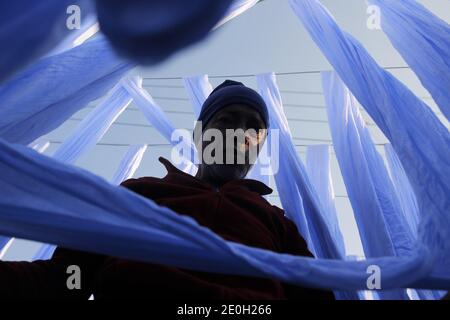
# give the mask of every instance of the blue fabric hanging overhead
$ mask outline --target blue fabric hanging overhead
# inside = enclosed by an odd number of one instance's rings
[[[450,177],[450,135],[448,131],[432,112],[429,107],[418,98],[405,86],[377,64],[361,45],[352,37],[341,30],[327,11],[316,0],[290,0],[292,7],[316,43],[333,66],[343,81],[390,141],[407,173],[416,195],[423,218],[419,231],[419,237],[432,251],[434,258],[440,261],[436,267],[443,283],[450,279],[450,270],[439,266],[450,266],[450,197],[450,180],[446,177]]]
[[[425,277],[433,266],[429,259],[429,251],[419,243],[411,256],[399,258],[380,258],[357,262],[299,257],[250,247],[225,241],[206,228],[199,226],[192,218],[179,215],[167,208],[158,206],[153,202],[121,187],[116,187],[96,176],[76,167],[65,165],[19,145],[12,145],[0,140],[0,170],[5,173],[0,177],[0,186],[4,196],[0,198],[0,233],[86,251],[203,271],[275,278],[301,286],[350,290],[366,288],[367,268],[371,265],[379,266],[383,275],[383,287],[387,289],[408,286]],[[432,286],[450,285],[439,281]]]
[[[397,197],[399,200],[402,207],[402,211],[405,215],[407,225],[410,229],[410,233],[416,237],[417,239],[418,227],[420,220],[420,213],[416,197],[413,191],[408,178],[398,157],[390,144],[384,146],[386,156],[387,164]]]
[[[330,164],[330,145],[312,145],[307,147],[306,158],[306,169],[311,182],[313,185],[322,204],[323,211],[326,216],[325,222],[326,222],[331,233],[335,244],[339,252],[340,257],[346,257],[346,250],[342,233],[339,225],[337,212],[335,205],[335,196],[331,177]]]
[[[160,62],[178,50],[204,38],[225,15],[233,0],[193,0],[189,1],[181,0],[173,0],[169,2],[165,0],[155,0],[151,1],[143,0],[97,0],[97,13],[102,32],[107,36],[116,50],[128,58],[143,64],[152,64]]]
[[[66,163],[71,164],[75,163],[77,159],[90,150],[98,143],[114,122],[125,110],[132,100],[128,92],[123,86],[124,83],[139,81],[137,79],[126,77],[119,82],[119,83],[105,99],[101,102],[79,123],[74,132],[69,135],[54,153],[53,158]]]
[[[383,30],[387,35],[394,46],[411,68],[417,75],[425,88],[429,91],[447,119],[450,121],[450,25],[433,14],[415,0],[370,0],[370,2],[379,7],[381,12],[381,25]]]
[[[118,168],[117,169],[112,179],[112,183],[118,185],[124,181],[133,177],[134,174],[138,168],[143,158],[145,152],[148,146],[145,144],[141,144],[137,145],[131,145],[123,157]]]
[[[420,220],[420,214],[415,195],[411,187],[410,183],[401,163],[391,145],[388,144],[384,146],[387,166],[395,189],[395,193],[400,203],[407,224],[404,226],[409,228],[408,232],[417,240],[417,233]],[[424,300],[440,299],[444,293],[438,291],[418,290],[417,293],[418,298]]]
[[[348,290],[366,289],[367,266],[378,265],[383,273],[383,289],[420,286],[432,288],[450,288],[449,261],[450,248],[449,193],[449,133],[424,104],[389,74],[381,70],[358,43],[341,31],[328,14],[316,1],[297,0],[292,2],[299,15],[341,77],[390,140],[406,171],[416,194],[422,217],[419,227],[418,241],[409,256],[377,258],[356,262],[298,257],[249,247],[225,241],[209,230],[200,226],[192,219],[177,214],[123,188],[116,187],[87,172],[40,155],[31,149],[0,140],[0,187],[3,195],[0,199],[0,233],[52,243],[66,247],[197,270],[276,278],[302,286]],[[314,241],[314,249],[319,257],[339,258],[339,251],[335,248],[320,209],[320,203],[302,165],[295,155],[282,108],[281,98],[273,75],[261,75],[258,79],[261,92],[267,101],[274,105],[273,116],[284,133],[281,147],[286,153],[286,168],[293,168],[289,175],[284,176],[285,181],[293,180],[292,191],[301,201],[299,211],[309,213],[306,231]],[[50,128],[39,129],[45,118],[41,115],[26,129],[11,129],[5,137],[11,137],[22,143],[28,143]],[[52,103],[43,105],[33,110],[39,113],[58,102],[61,109],[60,99],[54,99]],[[64,102],[69,103],[81,90],[74,90],[70,96],[63,89]],[[24,118],[17,114],[11,120],[19,128]],[[40,97],[46,97],[45,92],[52,92],[48,83],[44,83]],[[69,115],[58,116],[51,124],[62,123]],[[145,95],[136,95],[146,103],[153,102]],[[16,109],[11,107],[6,116]],[[30,111],[25,107],[18,112]],[[28,130],[32,131],[30,135],[24,134]]]
[[[16,0],[14,1],[2,1],[0,4],[0,43],[2,43],[2,50],[0,50],[0,83],[33,61],[42,56],[56,46],[64,38],[77,31],[67,28],[66,24],[66,20],[69,16],[67,13],[67,8],[72,5],[76,5],[81,8],[82,18],[93,13],[93,3],[89,0],[54,0],[40,1]]]
[[[179,169],[192,175],[196,172],[197,168],[194,164],[197,163],[196,149],[190,138],[190,133],[188,137],[181,136],[179,140],[171,136],[174,134],[175,128],[164,112],[147,91],[140,87],[136,83],[130,82],[126,82],[124,85],[125,90],[129,93],[140,110],[149,123],[171,144],[175,147],[172,151],[172,158],[178,157],[179,162],[175,164]]]
[[[366,256],[371,257],[395,255],[407,255],[411,253],[414,237],[406,230],[407,224],[393,186],[381,156],[377,151],[358,109],[359,104],[335,73],[327,72],[322,74],[323,87],[334,148],[353,209]]]
[[[329,145],[312,145],[307,147],[306,160],[306,170],[310,179],[311,183],[316,191],[322,206],[322,212],[325,216],[325,221],[332,237],[333,241],[339,252],[340,259],[346,259],[346,251],[342,234],[338,222],[337,214],[334,201],[334,192],[331,177],[329,157]],[[361,299],[359,293],[355,292],[336,292],[335,295],[338,300],[354,300]]]
[[[274,129],[279,133],[278,151],[270,150],[280,154],[278,168],[272,166],[278,191],[286,216],[292,219],[307,242],[310,249],[318,259],[345,259],[340,249],[339,236],[334,232],[336,231],[327,220],[327,214],[309,178],[305,167],[299,158],[294,146],[287,118],[284,112],[282,98],[276,82],[275,74],[270,73],[256,75],[259,92],[265,101],[269,112],[271,134],[275,134]],[[339,291],[334,293],[338,299],[358,299],[357,293],[349,291]],[[276,146],[270,144],[271,149]]]
[[[10,237],[0,236],[0,251],[1,251],[3,247],[7,244],[10,239]]]
[[[68,51],[42,59],[14,77],[7,83],[0,87],[0,137],[10,142],[24,144],[28,144],[43,135],[53,130],[59,126],[76,112],[85,107],[88,103],[105,95],[134,65],[117,57],[107,42],[102,36]]]
[[[413,244],[413,237],[405,230],[406,222],[400,206],[395,196],[395,192],[380,154],[377,151],[358,109],[358,103],[335,73],[326,72],[322,74],[323,87],[334,148],[352,207],[366,257],[410,255]],[[408,299],[405,291],[379,292],[381,299]]]

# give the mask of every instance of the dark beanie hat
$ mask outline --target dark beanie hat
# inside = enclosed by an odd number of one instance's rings
[[[202,126],[204,127],[218,111],[231,104],[242,104],[254,109],[261,115],[262,119],[265,123],[267,129],[269,126],[269,119],[267,107],[262,97],[254,90],[245,86],[243,83],[230,80],[226,80],[212,91],[208,98],[204,102],[198,121],[202,121]]]

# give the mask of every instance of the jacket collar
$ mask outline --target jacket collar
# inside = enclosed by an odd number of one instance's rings
[[[273,191],[272,189],[261,182],[253,179],[236,179],[238,180],[233,180],[226,183],[219,188],[220,189],[234,185],[242,186],[246,188],[251,191],[256,192],[261,195],[267,195],[272,193]],[[167,180],[176,175],[181,178],[188,180],[194,181],[204,186],[210,188],[214,188],[204,181],[188,174],[180,170],[171,163],[170,161],[163,157],[159,157],[158,159],[165,167],[167,171],[167,175],[163,179]]]

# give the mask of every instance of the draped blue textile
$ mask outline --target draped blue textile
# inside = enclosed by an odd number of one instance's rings
[[[123,188],[116,187],[80,169],[62,164],[27,148],[0,140],[0,191],[0,233],[52,243],[62,246],[197,270],[276,278],[299,285],[337,289],[365,289],[367,267],[374,263],[382,269],[383,289],[414,286],[434,288],[450,288],[450,281],[443,282],[448,275],[449,234],[448,207],[449,181],[444,180],[448,177],[449,141],[448,132],[423,104],[389,74],[380,69],[355,41],[342,33],[325,11],[314,1],[291,2],[303,7],[297,13],[312,24],[306,24],[344,81],[390,140],[402,163],[414,189],[423,218],[419,226],[419,241],[409,256],[380,258],[357,262],[305,258],[271,252],[225,241],[207,229],[200,226],[191,218],[179,215]],[[319,234],[323,225],[318,201],[299,161],[287,153],[286,167],[294,169],[289,177],[295,179],[294,190],[303,195],[302,211],[313,212],[308,222],[311,239],[325,238],[318,242],[330,247],[331,235]],[[282,110],[280,97],[274,79],[258,77],[266,99]],[[277,118],[287,139],[281,139],[282,150],[290,152],[289,135],[284,123]],[[314,248],[319,255],[339,256],[332,247]],[[429,276],[434,267],[436,274]]]
[[[215,1],[203,0],[190,1],[178,0],[169,2],[161,0],[154,1],[138,0],[123,1],[119,0],[55,0],[39,1],[17,0],[0,4],[0,42],[8,45],[8,50],[0,51],[0,83],[27,65],[53,49],[57,52],[63,50],[79,31],[75,29],[71,30],[66,25],[66,21],[70,19],[72,12],[68,11],[69,6],[75,5],[80,8],[80,20],[82,27],[97,14],[102,29],[116,49],[137,62],[154,63],[161,61],[182,48],[203,39],[214,27],[218,27],[247,10],[258,2],[254,0],[219,0]]]
[[[38,139],[32,143],[28,146],[39,153],[44,153],[50,145],[50,142],[43,140]],[[8,249],[6,247],[10,241],[12,241],[13,238],[6,237],[0,236],[0,252],[1,250],[4,254],[5,252],[3,251]]]
[[[409,228],[409,233],[417,239],[417,232],[420,219],[420,214],[416,198],[414,192],[411,187],[410,183],[401,163],[391,145],[387,143],[384,147],[387,165],[395,190],[396,195],[402,207],[402,212]],[[417,290],[417,297],[420,299],[432,300],[433,299],[440,299],[443,293],[441,292],[433,291]]]
[[[81,25],[79,30],[75,30],[71,32],[69,36],[65,37],[57,46],[45,55],[45,57],[62,53],[73,48],[82,44],[88,40],[93,37],[98,33],[99,29],[98,23],[95,15],[91,15],[81,20]]]
[[[365,256],[370,257],[397,255],[408,255],[412,249],[413,237],[408,231],[405,215],[402,211],[393,186],[381,156],[377,151],[363,119],[358,109],[359,104],[335,73],[322,73],[323,86],[329,122],[334,148],[353,209],[361,238]]]
[[[332,235],[335,244],[339,252],[340,257],[346,257],[346,251],[343,236],[338,222],[338,218],[335,203],[335,197],[330,168],[330,145],[311,145],[307,147],[306,158],[306,169],[309,178],[316,191],[319,198],[322,204],[323,211],[326,216],[325,220]]]
[[[450,120],[450,30],[450,25],[436,16],[415,0],[369,0],[380,8],[382,17],[381,21],[382,29],[387,35],[394,46],[411,68],[417,75],[425,88],[429,91],[447,119]]]
[[[339,244],[335,242],[334,236],[336,236],[327,221],[327,215],[308,176],[306,169],[300,159],[294,146],[288,122],[284,110],[280,92],[277,85],[275,74],[269,73],[256,75],[259,92],[265,101],[269,112],[270,126],[271,130],[269,135],[273,135],[276,131],[278,135],[278,141],[269,140],[270,146],[270,154],[279,153],[277,168],[271,163],[279,196],[286,215],[296,224],[299,231],[307,242],[310,249],[316,257],[326,259],[345,259],[338,248]],[[358,292],[345,291],[335,291],[336,299],[358,300]]]
[[[40,260],[46,260],[50,259],[53,255],[54,251],[56,250],[56,246],[55,245],[47,244],[43,244],[33,256],[31,260],[33,261]]]
[[[76,249],[133,259],[204,271],[275,278],[301,286],[350,290],[366,288],[367,267],[375,263],[382,271],[384,289],[406,286],[423,278],[433,268],[429,261],[429,251],[419,244],[412,256],[400,258],[382,258],[356,262],[315,259],[282,254],[225,241],[206,228],[200,226],[190,217],[179,215],[167,208],[158,206],[154,202],[121,187],[116,187],[82,169],[66,165],[21,146],[9,144],[0,139],[0,188],[4,196],[0,198],[0,233],[45,242]]]
[[[75,130],[59,147],[52,156],[53,158],[68,164],[72,164],[76,162],[78,158],[92,149],[95,145],[104,135],[109,129],[112,124],[126,108],[132,100],[128,92],[123,87],[123,83],[136,82],[138,86],[142,83],[142,79],[127,77],[121,81],[103,101],[82,120]],[[33,260],[41,260],[50,259],[56,247],[50,244],[43,244],[36,254],[34,255]]]
[[[292,7],[316,43],[333,66],[343,81],[390,141],[404,167],[416,195],[422,217],[419,229],[419,238],[432,252],[432,261],[436,258],[435,274],[420,283],[449,283],[450,277],[450,221],[450,182],[448,178],[450,174],[450,136],[448,131],[427,106],[408,89],[388,72],[382,69],[355,39],[341,30],[328,12],[316,0],[290,0]]]
[[[48,1],[41,3],[25,4],[23,0],[18,0],[11,4],[2,4],[0,12],[0,40],[10,46],[0,54],[0,81],[33,60],[47,52],[59,42],[63,41],[52,52],[65,51],[60,54],[47,56],[15,76],[0,87],[0,137],[10,142],[27,144],[56,128],[77,111],[91,101],[103,96],[134,64],[118,57],[102,35],[72,50],[64,51],[72,39],[74,33],[79,34],[78,30],[69,30],[65,27],[66,9],[70,5],[79,5],[82,12],[82,26],[94,21],[91,16],[95,13],[89,0],[69,1]],[[144,4],[154,8],[158,7],[167,12],[174,23],[182,16],[193,18],[209,6],[222,13],[216,21],[223,15],[231,0],[210,1],[196,0],[202,2],[202,9],[178,0],[177,9],[184,9],[190,6],[190,10],[178,11],[159,0]],[[117,23],[117,11],[123,6],[130,7],[134,14],[141,15],[139,1],[118,1],[114,2],[102,1],[99,7],[106,12],[104,22],[111,18]],[[146,23],[141,24],[148,31],[152,30],[159,39],[166,38],[166,34],[158,28],[164,27],[164,20],[150,19],[144,14]],[[238,0],[235,6],[226,12],[226,19],[231,19],[251,7]],[[129,27],[119,32],[135,32],[136,20],[127,16],[122,22]],[[148,56],[159,55],[158,50],[162,49],[160,42],[157,46],[148,46]],[[188,39],[193,36],[196,30],[195,25],[182,29]],[[177,47],[186,45],[176,36],[165,39],[176,43]],[[197,18],[199,27],[206,28],[206,21]],[[30,36],[29,42],[24,43],[23,36]],[[208,12],[206,20],[212,19],[212,12]],[[22,15],[26,5],[27,16]],[[64,30],[58,30],[62,25]],[[53,34],[48,28],[53,28]],[[34,52],[35,46],[39,52]]]
[[[29,145],[29,147],[40,153],[44,153],[48,148],[50,146],[50,142],[45,140],[42,140],[38,139]]]
[[[136,146],[131,146],[125,155],[120,164],[112,180],[112,184],[119,184],[126,179],[131,178],[134,173],[138,167],[145,151],[148,145],[138,145]],[[39,249],[33,256],[32,260],[46,260],[51,258],[56,248],[56,246],[49,244],[43,244]]]
[[[211,93],[213,89],[212,85],[209,81],[208,75],[196,75],[198,76],[183,77],[184,86],[189,97],[191,103],[193,107],[195,117],[198,119],[204,102]]]
[[[7,244],[10,239],[10,237],[8,237],[0,236],[0,249],[1,251],[3,247]]]
[[[7,252],[13,243],[15,238],[8,238],[2,237],[2,241],[0,244],[0,260],[2,260]]]
[[[167,117],[159,105],[158,105],[147,91],[140,87],[135,83],[127,82],[122,85],[133,99],[135,103],[148,121],[164,138],[176,148],[172,150],[172,156],[179,155],[179,162],[175,161],[175,164],[179,169],[192,175],[196,172],[197,168],[194,164],[197,160],[196,155],[196,150],[190,135],[185,137],[182,135],[178,141],[174,135],[175,128],[171,122]]]
[[[127,179],[132,178],[134,174],[138,168],[141,162],[145,152],[147,149],[147,145],[143,144],[138,145],[134,145],[130,146],[121,161],[119,166],[116,171],[112,179],[112,183],[118,185]]]
[[[42,59],[14,77],[7,83],[0,87],[0,137],[10,142],[27,144],[56,128],[76,112],[92,101],[105,95],[134,65],[119,58],[112,51],[106,40],[102,37],[98,37],[68,51]]]
[[[143,0],[97,0],[97,14],[102,32],[108,37],[111,43],[118,52],[140,63],[147,64],[159,63],[180,49],[203,39],[225,15],[233,0],[193,0],[189,1],[181,0],[173,0],[169,2],[165,0],[155,0],[151,1]]]
[[[128,92],[123,86],[125,83],[139,81],[141,80],[126,77],[119,83],[105,99],[82,120],[71,135],[67,137],[53,155],[54,158],[63,162],[73,164],[80,157],[94,147],[97,142],[101,139],[111,126],[116,119],[123,113],[132,100]]]
[[[54,47],[64,38],[78,30],[71,30],[66,27],[66,20],[69,16],[66,11],[68,6],[73,5],[78,5],[81,10],[81,21],[93,11],[93,5],[90,0],[54,0],[40,1],[17,0],[13,1],[2,1],[0,4],[0,41],[3,47],[0,51],[0,83],[7,79],[16,72],[43,55]]]
[[[224,16],[216,25],[215,28],[217,28],[221,26],[236,17],[254,6],[259,2],[262,0],[234,0]]]
[[[393,149],[391,144],[387,144],[384,146],[386,158],[386,161],[395,190],[397,197],[399,200],[402,207],[402,211],[405,215],[406,221],[411,233],[417,238],[418,227],[420,220],[420,214],[419,209],[415,195],[408,178],[398,157]]]
[[[307,147],[306,160],[306,170],[309,178],[316,191],[322,206],[322,211],[325,216],[325,222],[339,253],[339,257],[343,260],[346,255],[346,251],[343,236],[338,221],[334,200],[334,193],[331,176],[329,157],[330,145],[312,145]],[[336,297],[341,300],[354,300],[363,298],[359,292],[336,292]]]
[[[322,73],[323,89],[326,103],[329,122],[334,148],[358,227],[364,251],[366,257],[391,256],[408,255],[412,249],[413,237],[406,230],[406,222],[395,194],[394,188],[389,177],[381,156],[377,151],[358,108],[359,106],[356,100],[335,73]],[[380,293],[381,299],[408,299],[405,291],[399,292]]]
[[[326,217],[323,211],[322,206],[313,187],[308,178],[305,167],[299,158],[294,146],[287,119],[284,113],[281,96],[273,73],[257,75],[257,81],[259,92],[264,99],[269,110],[271,130],[278,130],[279,134],[279,165],[278,172],[274,172],[276,184],[279,191],[280,199],[287,216],[293,220],[297,225],[298,229],[307,241],[310,248],[316,256],[322,258],[337,259],[341,258],[338,250],[325,221]],[[293,204],[301,207],[294,207],[297,211],[293,211]],[[294,184],[288,189],[289,185],[293,180]],[[306,221],[306,226],[302,225]]]

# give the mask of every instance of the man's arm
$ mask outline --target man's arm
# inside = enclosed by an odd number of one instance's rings
[[[87,300],[92,292],[92,285],[97,268],[105,260],[104,256],[71,250],[61,248],[57,248],[53,256],[50,260],[44,260],[32,262],[10,262],[0,261],[0,299],[83,299]],[[73,283],[69,277],[75,273],[68,267],[73,266],[79,267],[81,288],[79,289],[69,289],[66,282]]]

